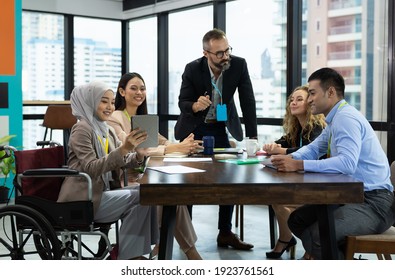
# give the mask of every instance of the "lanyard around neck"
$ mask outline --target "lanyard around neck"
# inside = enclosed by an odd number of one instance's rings
[[[329,158],[331,154],[331,147],[330,149],[331,141],[332,134],[330,131],[330,134],[328,142],[327,154],[327,158]],[[340,104],[336,112],[336,113],[345,105],[349,103],[345,102],[341,104]]]
[[[104,144],[102,139],[99,135],[97,136],[99,141],[101,144],[106,155],[108,154],[109,142],[108,138],[108,134],[107,133],[106,140],[105,144]]]
[[[218,87],[217,88],[216,82],[215,84],[213,80],[211,80],[211,82],[214,88],[220,96],[220,102],[222,106],[223,101],[222,100],[222,94]]]
[[[131,117],[127,111],[128,110],[124,109],[123,112],[126,116],[128,118],[129,122],[131,121]]]
[[[300,133],[300,140],[299,147],[302,147],[303,145],[303,135],[302,137],[303,129]]]

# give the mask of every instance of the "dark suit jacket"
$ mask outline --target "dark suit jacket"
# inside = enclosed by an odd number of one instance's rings
[[[324,128],[318,125],[314,125],[313,129],[308,140],[307,136],[307,132],[303,132],[302,137],[302,146],[308,145],[310,143],[316,139],[322,132]],[[287,154],[293,153],[294,152],[301,148],[302,147],[295,147],[291,144],[293,143],[288,142],[285,136],[285,135],[279,139],[275,141],[275,143],[280,144],[283,148],[287,148],[286,153]],[[300,126],[297,132],[297,135],[300,135],[301,131],[301,127]]]
[[[231,65],[229,69],[223,72],[223,85],[222,92],[223,102],[227,107],[227,120],[226,125],[229,131],[236,140],[243,141],[243,136],[241,124],[236,108],[233,97],[237,88],[239,95],[239,99],[245,125],[246,137],[257,137],[256,105],[254,94],[247,66],[245,59],[231,55]],[[197,101],[200,95],[209,94],[211,99],[212,87],[211,78],[206,57],[202,57],[186,65],[182,78],[182,83],[179,98],[179,106],[181,113],[175,127],[175,139],[183,139],[193,132],[198,125],[204,122],[208,109],[204,111],[193,113],[192,108],[193,103]]]

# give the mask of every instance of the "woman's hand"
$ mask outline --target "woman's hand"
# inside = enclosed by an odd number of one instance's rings
[[[143,158],[149,156],[149,148],[136,148],[135,151],[136,151],[138,160],[140,160],[145,159]]]
[[[202,140],[194,140],[194,135],[192,132],[188,137],[183,140],[182,142],[174,144],[171,144],[166,147],[166,152],[169,153],[174,152],[178,152],[186,154],[192,154],[198,152],[198,150],[202,148],[201,143],[202,145]]]
[[[286,148],[282,148],[281,145],[282,144],[273,143],[269,143],[271,144],[264,144],[262,149],[268,153],[268,154],[272,155],[276,155],[280,154],[285,155],[286,153]]]
[[[147,139],[147,132],[145,131],[140,130],[140,128],[136,128],[126,135],[125,141],[123,143],[121,147],[122,150],[124,155],[132,151],[134,151],[137,146],[142,143]],[[139,148],[139,153],[143,151],[140,151],[145,149],[140,149]]]
[[[195,142],[194,138],[194,134],[192,133],[180,143],[178,145],[179,148],[182,153],[188,154],[192,154],[197,152],[199,148],[199,143],[202,143],[202,141],[196,140]]]

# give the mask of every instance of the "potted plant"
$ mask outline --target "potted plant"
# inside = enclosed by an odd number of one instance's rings
[[[4,176],[4,181],[0,182],[0,203],[4,203],[8,201],[9,192],[9,188],[6,186],[6,182],[8,177],[11,173],[15,174],[16,173],[15,166],[15,161],[14,157],[13,152],[12,150],[8,151],[3,150],[1,151],[0,152],[0,174]],[[10,135],[0,138],[0,146],[4,145],[9,142],[9,140],[16,136],[14,135]]]

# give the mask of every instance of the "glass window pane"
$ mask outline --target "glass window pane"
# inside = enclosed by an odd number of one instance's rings
[[[172,142],[180,142],[174,138],[174,128],[176,124],[176,121],[170,121],[172,120],[168,121],[168,136],[169,134],[168,140]]]
[[[386,131],[375,131],[378,138],[385,153],[387,154],[388,144],[387,139],[388,141],[388,132]]]
[[[258,125],[258,141],[260,149],[264,145],[262,144],[271,143],[278,139],[282,136],[284,132],[282,127],[281,126],[269,125]],[[245,140],[239,142],[232,137],[230,133],[228,133],[229,137],[229,139],[235,142],[237,147],[240,148],[245,148]],[[244,123],[242,126],[243,130],[244,131],[245,131],[244,127]]]
[[[23,100],[64,100],[64,41],[63,16],[33,12],[22,12],[22,53],[23,57],[22,64],[22,76]]]
[[[76,86],[88,83],[94,80],[99,80],[104,82],[110,86],[115,90],[117,86],[121,73],[121,25],[120,21],[84,18],[80,17],[75,17],[74,22],[74,82]]]
[[[157,112],[158,89],[157,70],[157,18],[153,17],[139,20],[134,20],[129,23],[129,72],[136,72],[142,75],[146,84],[147,94],[147,100],[148,112],[151,114],[156,114]]]
[[[180,110],[178,106],[178,99],[181,83],[181,77],[186,64],[199,57],[203,56],[202,39],[205,33],[213,28],[213,13],[212,6],[206,6],[204,7],[169,14],[169,114],[179,114]]]
[[[344,76],[346,85],[345,94],[347,101],[359,110],[371,121],[387,121],[387,68],[388,54],[387,50],[388,40],[388,1],[333,0],[317,5],[316,1],[302,1],[307,11],[304,18],[307,28],[307,35],[303,43],[306,48],[306,62],[303,67],[307,76],[302,78],[306,79],[315,70],[322,67],[330,67],[336,69]],[[314,24],[319,19],[321,28],[317,30]],[[319,47],[320,53],[315,52]]]
[[[64,100],[64,16],[44,13],[22,11],[22,82],[23,100]],[[36,141],[43,139],[44,131],[40,125],[42,120],[33,121],[23,120],[23,144],[24,148],[36,148]],[[33,106],[23,107],[23,114],[44,114],[47,107]]]
[[[247,62],[251,79],[253,86],[257,106],[257,117],[278,118],[282,118],[285,112],[286,88],[286,28],[287,24],[286,17],[286,1],[241,0],[228,2],[226,8],[226,31],[229,43],[233,48],[232,54],[245,58]],[[259,140],[268,139],[270,142],[274,140],[272,129],[263,129],[259,128]],[[238,108],[239,115],[242,116],[237,96],[235,96],[235,102]]]

